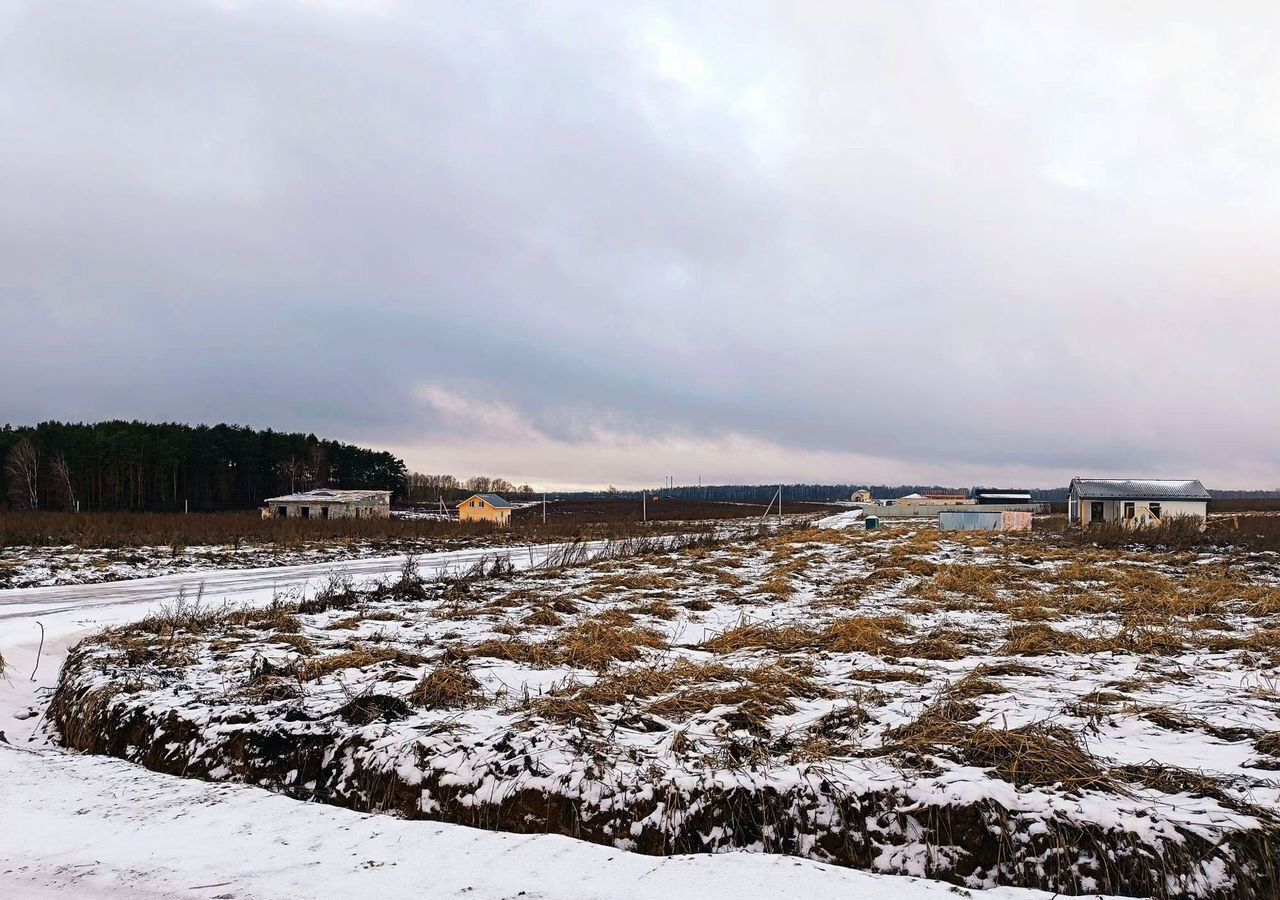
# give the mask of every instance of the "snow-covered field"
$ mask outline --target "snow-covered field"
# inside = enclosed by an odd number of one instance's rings
[[[80,585],[204,572],[212,573],[232,569],[252,569],[342,562],[407,553],[443,552],[455,546],[478,544],[474,536],[453,542],[401,540],[397,541],[332,540],[310,542],[297,546],[278,546],[261,544],[192,546],[176,549],[165,546],[148,546],[121,548],[35,547],[11,547],[0,549],[0,589]]]
[[[170,600],[180,587],[195,591],[203,579],[206,599],[261,606],[285,590],[313,590],[336,570],[346,571],[357,585],[396,573],[405,560],[395,557],[339,566],[325,565],[126,582],[69,589],[0,591],[0,649],[10,665],[0,684],[0,815],[0,897],[31,900],[167,900],[171,898],[235,898],[239,900],[341,900],[362,895],[392,900],[429,898],[588,900],[698,897],[707,900],[749,900],[790,896],[935,900],[956,896],[950,886],[930,881],[882,876],[790,858],[749,853],[652,858],[552,835],[520,835],[362,814],[322,804],[303,803],[254,787],[177,778],[108,757],[67,753],[44,739],[41,715],[69,646],[100,628],[137,620]],[[481,554],[467,550],[419,559],[423,575],[470,566]],[[1046,900],[1041,892],[1006,889],[983,894],[984,900]],[[44,643],[34,681],[30,680],[41,632],[36,622],[44,624]],[[515,556],[514,565],[528,565],[528,557]]]
[[[774,849],[892,872],[933,872],[984,886],[1001,879],[1091,889],[1097,855],[1115,851],[1138,872],[1150,853],[1165,853],[1167,872],[1151,895],[1268,896],[1246,843],[1272,840],[1277,699],[1271,617],[1280,604],[1274,561],[1124,554],[1053,547],[1018,538],[948,537],[926,530],[874,534],[814,531],[573,568],[432,584],[399,577],[400,559],[363,562],[345,585],[319,566],[217,574],[203,601],[264,608],[281,595],[312,602],[258,613],[200,614],[173,605],[182,578],[0,594],[0,650],[10,662],[7,684],[0,682],[0,727],[20,750],[0,745],[5,799],[31,827],[0,832],[0,872],[28,896],[79,883],[82,896],[346,896],[363,891],[420,896],[785,896],[943,896],[949,886],[757,853],[648,857],[615,849]],[[263,784],[286,794],[475,824],[577,833],[612,847],[552,836],[517,836],[304,803],[249,787],[174,779],[112,758],[71,756],[44,741],[38,719],[67,646],[92,630],[156,613],[144,628],[120,628],[78,654],[57,713],[70,732],[87,717],[91,732],[70,737],[156,768]],[[1030,871],[1001,873],[964,856],[982,836],[942,834],[963,827],[1005,830],[994,846]],[[466,569],[480,553],[421,559],[422,573]],[[313,757],[255,751],[284,734],[293,745],[325,748]],[[575,809],[575,825],[527,819],[531,809],[549,817],[554,801]],[[28,683],[39,618],[48,642],[35,685]],[[832,835],[875,851],[860,860]],[[137,839],[102,841],[109,834],[140,827]],[[1002,888],[997,896],[1048,896]]]

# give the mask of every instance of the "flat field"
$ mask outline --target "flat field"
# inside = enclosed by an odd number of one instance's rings
[[[204,514],[0,512],[0,590],[41,586],[88,584],[207,570],[259,568],[352,560],[414,553],[425,554],[475,547],[509,547],[577,540],[614,540],[647,535],[705,531],[711,522],[748,521],[762,517],[764,507],[745,504],[671,500],[650,503],[647,523],[639,501],[599,500],[568,500],[548,503],[546,524],[542,520],[542,506],[517,508],[510,529],[500,529],[486,523],[458,523],[406,513],[390,519],[336,520],[261,519],[255,511]],[[785,510],[789,521],[804,519],[831,507],[798,504]]]
[[[498,560],[452,577],[424,581],[412,566],[382,584],[357,586],[340,580],[262,608],[225,608],[185,595],[138,624],[111,629],[71,651],[49,713],[63,744],[115,756],[167,773],[257,784],[303,800],[508,831],[558,833],[651,855],[753,848],[886,873],[921,875],[975,887],[1013,885],[1074,894],[1239,898],[1276,895],[1280,745],[1280,581],[1274,552],[1197,543],[1193,548],[1092,546],[1063,535],[943,535],[929,526],[870,532],[792,528],[726,541],[687,535],[678,547],[631,542],[590,563],[566,553],[540,569],[516,573]]]

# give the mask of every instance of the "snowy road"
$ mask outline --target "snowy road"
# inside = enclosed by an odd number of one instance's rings
[[[398,574],[404,556],[268,569],[208,572],[84,586],[0,591],[0,651],[11,666],[0,685],[0,757],[0,900],[60,898],[118,900],[221,898],[225,900],[330,900],[373,895],[385,900],[462,897],[472,900],[524,897],[533,900],[680,900],[745,900],[790,897],[902,900],[941,900],[957,896],[951,886],[923,880],[875,875],[791,858],[747,853],[659,858],[641,856],[557,836],[503,834],[438,823],[412,822],[296,801],[253,787],[186,780],[155,773],[112,758],[71,755],[45,743],[37,727],[68,647],[99,628],[140,618],[185,588],[190,595],[202,584],[206,602],[267,603],[278,591],[311,590],[338,571],[358,582]],[[464,570],[495,550],[450,551],[418,558],[423,574]],[[504,550],[518,568],[538,563],[556,546]],[[1042,892],[1002,889],[981,894],[984,900],[1047,900]]]
[[[78,616],[108,607],[135,606],[144,612],[155,603],[172,599],[182,587],[192,592],[202,584],[207,599],[213,601],[250,602],[275,590],[317,584],[334,572],[342,572],[356,579],[389,577],[398,574],[407,557],[402,555],[358,560],[343,560],[302,565],[249,569],[206,570],[151,578],[86,585],[0,590],[0,620],[71,613]],[[444,552],[419,556],[419,571],[429,575],[451,570],[464,570],[479,560],[505,555],[518,567],[544,560],[548,553],[564,545],[543,545],[517,548],[486,548]]]

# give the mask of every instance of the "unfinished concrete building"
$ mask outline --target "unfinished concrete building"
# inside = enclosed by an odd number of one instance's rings
[[[353,490],[317,489],[266,499],[262,514],[264,518],[280,517],[287,518],[322,519],[351,518],[390,518],[390,491],[380,490]]]

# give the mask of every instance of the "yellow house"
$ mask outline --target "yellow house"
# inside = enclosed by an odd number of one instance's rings
[[[487,521],[503,526],[509,526],[512,507],[510,503],[496,494],[474,494],[458,505],[460,521]]]

